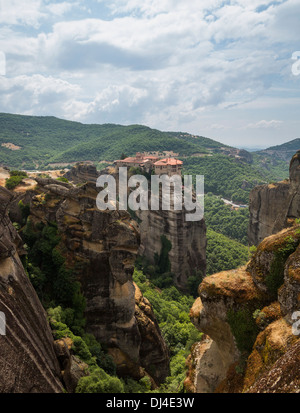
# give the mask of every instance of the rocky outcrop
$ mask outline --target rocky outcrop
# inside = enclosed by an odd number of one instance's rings
[[[290,175],[289,180],[277,183],[255,187],[250,193],[249,202],[250,217],[248,235],[250,245],[257,245],[266,237],[277,232],[290,225],[294,219],[300,217],[300,150],[293,157],[290,163],[289,173]]]
[[[224,368],[222,359],[218,348],[216,342],[212,340],[209,336],[204,335],[204,336],[200,342],[194,344],[191,349],[191,353],[187,360],[187,364],[189,368],[188,375],[184,383],[185,388],[188,392],[195,393],[209,393],[213,390],[215,390],[219,382],[220,378],[224,376]]]
[[[148,197],[149,203],[148,210],[138,210],[133,214],[133,218],[138,221],[140,230],[140,246],[138,251],[138,255],[146,257],[151,264],[155,263],[154,256],[161,253],[162,245],[161,238],[163,234],[171,243],[172,248],[168,254],[171,266],[171,272],[175,275],[174,282],[180,289],[187,290],[187,277],[198,274],[200,283],[201,278],[205,276],[206,268],[206,227],[204,219],[197,221],[187,221],[186,216],[189,212],[184,208],[181,210],[174,210],[173,189],[171,186],[170,206],[170,210],[162,210],[162,193],[160,190],[159,199],[159,209],[155,210],[151,209],[151,199],[153,195],[150,190],[152,181],[148,180],[148,186],[149,190]],[[99,175],[108,174],[112,175],[116,181],[117,189],[119,185],[118,167],[110,166],[99,172]],[[129,168],[128,174],[128,178],[130,178],[131,173]],[[132,190],[128,189],[128,196]],[[193,202],[196,202],[194,197]]]
[[[195,274],[196,272],[201,273],[204,277],[206,270],[206,226],[204,220],[194,221],[186,221],[186,210],[179,211],[172,209],[168,211],[160,210],[156,211],[150,209],[146,211],[137,211],[136,213],[140,221],[141,244],[139,254],[145,256],[154,265],[154,254],[160,254],[162,247],[161,236],[164,235],[171,243],[172,248],[169,253],[169,258],[171,266],[171,272],[175,274],[175,283],[179,288],[186,289],[188,277]]]
[[[262,332],[258,334],[257,338],[254,344],[253,349],[247,361],[247,365],[245,371],[243,391],[249,391],[251,387],[256,386],[256,382],[264,375],[274,368],[274,363],[286,353],[298,340],[297,336],[293,335],[291,326],[283,317],[267,326]]]
[[[0,186],[0,310],[3,316],[1,323],[5,322],[5,335],[0,335],[0,393],[54,393],[63,392],[58,361],[54,352],[53,339],[47,320],[45,312],[23,268],[19,255],[24,253],[21,240],[8,217],[8,206],[12,198],[11,193]]]
[[[89,162],[81,162],[73,166],[69,171],[64,174],[64,177],[75,184],[88,182],[92,182],[96,183],[97,177],[98,179],[99,174],[94,164]]]
[[[298,340],[296,344],[293,345],[287,350],[283,356],[279,357],[277,361],[273,365],[264,375],[262,375],[248,391],[248,393],[299,393],[300,385],[300,341]]]
[[[294,225],[264,239],[247,265],[236,270],[226,271],[205,278],[199,287],[199,296],[191,310],[191,320],[198,329],[206,334],[206,341],[195,347],[191,355],[194,365],[193,374],[188,376],[186,382],[187,390],[201,392],[262,392],[285,391],[299,392],[299,370],[296,366],[299,358],[299,346],[295,346],[299,339],[299,334],[293,330],[293,314],[300,309],[300,279],[299,274],[300,252],[300,225],[294,222]],[[293,368],[293,383],[288,384],[288,376]],[[284,360],[288,361],[288,367],[284,367]],[[210,359],[215,361],[209,364],[205,362]],[[268,382],[271,387],[267,387]]]
[[[244,348],[239,347],[236,338],[232,329],[233,324],[238,323],[239,319],[232,319],[236,313],[243,320],[249,321],[249,326],[245,325],[245,330],[249,335],[253,335],[251,323],[252,312],[261,306],[265,301],[265,296],[256,286],[249,272],[245,266],[237,270],[226,271],[206,277],[199,287],[199,297],[195,302],[190,312],[191,320],[198,330],[206,334],[208,339],[210,339],[209,346],[205,345],[205,352],[201,342],[200,349],[201,357],[198,357],[197,368],[198,372],[195,381],[194,385],[198,392],[214,392],[219,384],[226,378],[227,373],[231,366],[239,361]],[[213,363],[207,364],[204,370],[200,367],[203,362],[203,357],[208,357],[216,361]],[[207,376],[214,377],[208,381]]]
[[[68,266],[72,268],[81,284],[83,293],[87,303],[85,312],[87,332],[92,333],[99,342],[106,345],[117,366],[117,372],[121,375],[128,375],[138,379],[144,376],[144,369],[159,384],[169,373],[169,361],[165,344],[162,338],[150,306],[144,299],[139,298],[140,302],[137,310],[135,299],[136,289],[132,281],[134,266],[140,240],[139,229],[137,224],[126,211],[101,211],[97,209],[96,204],[97,190],[95,184],[89,182],[78,187],[68,187],[57,182],[53,184],[40,179],[36,194],[32,199],[30,207],[31,214],[29,218],[33,225],[42,222],[56,222],[61,239],[60,248],[67,260]],[[141,310],[143,306],[145,313]],[[149,338],[153,336],[155,340]]]

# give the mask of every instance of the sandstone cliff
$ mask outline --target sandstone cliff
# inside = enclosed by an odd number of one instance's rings
[[[264,238],[281,230],[289,225],[296,218],[300,218],[300,150],[291,158],[289,173],[290,175],[289,180],[273,184],[258,186],[253,189],[250,194],[249,203],[250,217],[248,235],[250,245],[258,245]]]
[[[185,384],[187,391],[199,392],[299,392],[299,335],[293,331],[293,313],[300,309],[300,280],[299,273],[300,251],[300,224],[295,225],[263,240],[258,247],[256,252],[247,265],[236,270],[226,271],[205,278],[199,287],[199,297],[191,310],[190,316],[192,321],[198,329],[206,334],[201,342],[195,345],[188,360],[189,372]]]
[[[153,265],[155,253],[160,254],[162,246],[161,237],[163,235],[171,242],[172,248],[169,254],[169,258],[171,265],[171,271],[175,276],[174,282],[179,288],[186,289],[188,277],[198,272],[204,276],[206,271],[206,227],[204,219],[194,222],[186,221],[186,216],[187,212],[183,207],[183,211],[174,210],[173,206],[172,195],[171,196],[171,210],[162,210],[162,208],[156,211],[151,209],[150,201],[151,197],[151,182],[149,179],[149,209],[146,211],[137,210],[133,219],[138,219],[140,231],[140,246],[138,251],[139,255],[145,256]],[[119,182],[118,169],[112,166],[105,168],[98,175],[109,174],[115,177],[118,189]],[[72,176],[83,176],[81,172],[82,167],[79,165],[73,168]],[[160,192],[160,207],[162,204],[162,195]],[[130,170],[127,176],[130,177]],[[130,190],[127,191],[129,196]]]
[[[132,275],[140,240],[139,229],[137,224],[126,211],[101,211],[96,208],[96,201],[97,191],[94,183],[89,182],[78,187],[52,180],[37,178],[38,186],[30,204],[31,214],[29,218],[34,225],[40,222],[56,222],[61,239],[61,250],[66,258],[68,266],[74,269],[79,280],[87,303],[85,314],[87,322],[86,330],[94,335],[98,341],[108,346],[108,350],[117,365],[117,370],[120,375],[129,375],[138,379],[144,375],[144,369],[153,378],[156,383],[160,383],[169,374],[169,361],[167,348],[162,338],[150,305],[137,290],[132,281]]]
[[[154,263],[154,259],[155,253],[159,254],[162,248],[161,237],[163,234],[171,243],[172,247],[169,253],[169,258],[171,265],[171,272],[175,274],[175,284],[180,288],[187,288],[187,278],[198,270],[205,276],[206,266],[206,228],[204,220],[192,222],[187,222],[185,219],[186,210],[178,211],[173,210],[167,211],[149,211],[138,211],[137,214],[140,219],[141,241],[141,245],[139,253],[147,257],[150,262]]]
[[[0,311],[5,315],[6,327],[6,335],[0,335],[0,393],[45,393],[62,392],[63,388],[60,378],[60,368],[54,351],[53,338],[46,317],[45,312],[23,268],[19,255],[24,253],[21,240],[7,215],[8,206],[12,198],[11,193],[0,186]]]

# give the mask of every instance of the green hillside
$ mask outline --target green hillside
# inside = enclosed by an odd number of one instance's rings
[[[296,138],[296,139],[290,141],[283,144],[270,147],[265,150],[269,151],[267,150],[282,151],[290,151],[295,152],[300,149],[300,138]]]
[[[261,160],[271,159],[271,163],[275,163],[279,161],[283,161],[288,164],[289,164],[290,161],[292,156],[299,150],[300,150],[300,138],[298,138],[287,142],[280,145],[273,146],[261,151],[256,152],[256,154]]]
[[[234,158],[217,154],[212,157],[202,157],[204,158],[189,157],[184,160],[184,174],[200,175],[204,175],[205,193],[210,192],[216,195],[220,195],[227,199],[232,200],[235,202],[248,203],[249,192],[256,185],[265,183],[267,182],[261,170],[260,172],[250,164],[242,162],[237,162]]]
[[[67,165],[80,161],[91,161],[97,164],[102,161],[110,162],[121,157],[121,154],[132,155],[139,151],[166,151],[171,150],[178,153],[180,158],[184,161],[184,173],[205,176],[205,192],[211,192],[237,202],[248,203],[249,192],[255,185],[288,178],[288,162],[281,158],[282,151],[277,151],[278,155],[275,159],[273,153],[263,151],[251,154],[243,150],[242,157],[236,156],[238,150],[208,138],[196,136],[181,132],[164,132],[141,125],[132,125],[126,126],[111,124],[86,124],[49,117],[27,116],[0,113],[0,165],[7,166],[12,169],[41,169],[57,168],[57,164]],[[294,148],[298,147],[297,140],[284,145],[294,149],[288,159],[295,153]]]
[[[42,117],[7,114],[1,113],[0,118],[0,164],[13,168],[34,169],[45,169],[48,164],[60,162],[67,163],[89,160],[95,162],[103,160],[112,161],[119,158],[123,152],[130,156],[139,151],[173,150],[181,155],[190,155],[198,153],[207,153],[217,150],[224,145],[208,138],[194,136],[179,132],[163,132],[139,125],[126,126],[109,124],[100,125],[96,124],[87,124],[59,119],[54,117]],[[12,144],[20,148],[15,151],[2,145]]]

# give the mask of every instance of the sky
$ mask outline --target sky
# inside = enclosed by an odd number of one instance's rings
[[[56,117],[87,123],[141,124],[164,131],[179,131],[208,137],[229,145],[240,147],[267,147],[300,137],[300,0],[280,0],[271,2],[258,0],[85,0],[63,1],[35,0],[0,0],[0,112]]]

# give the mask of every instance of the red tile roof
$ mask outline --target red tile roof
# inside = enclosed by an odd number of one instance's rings
[[[161,166],[170,165],[174,166],[181,165],[184,163],[182,161],[172,158],[168,158],[157,161],[153,164],[156,166]]]

